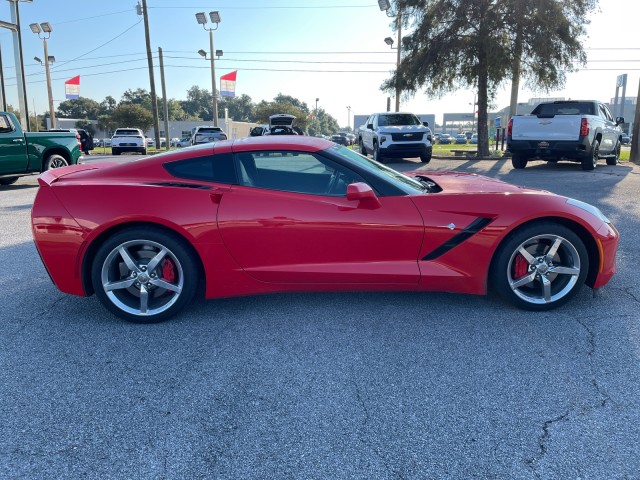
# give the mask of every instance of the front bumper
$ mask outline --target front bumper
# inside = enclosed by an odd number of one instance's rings
[[[395,143],[388,145],[381,145],[380,152],[384,157],[399,158],[410,158],[428,155],[432,155],[432,146],[424,143]]]

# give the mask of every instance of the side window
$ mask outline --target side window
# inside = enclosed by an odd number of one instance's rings
[[[360,176],[326,158],[307,152],[271,151],[269,152],[244,152],[236,154],[236,166],[240,185],[267,189],[315,195],[346,196],[347,184],[363,181]]]
[[[15,130],[9,118],[5,115],[0,115],[0,133],[10,133],[14,131]]]
[[[210,182],[229,184],[233,184],[237,183],[235,171],[233,164],[233,155],[229,153],[225,154],[211,155],[172,162],[168,163],[164,165],[165,169],[172,175],[178,178]]]
[[[613,116],[612,115],[607,106],[603,104],[601,107],[603,109],[605,116],[609,121],[614,122]]]

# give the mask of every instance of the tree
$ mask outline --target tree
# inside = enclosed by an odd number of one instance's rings
[[[192,86],[187,92],[187,99],[181,102],[181,106],[187,115],[192,118],[199,118],[203,120],[212,120],[213,103],[213,99],[210,92],[197,86]]]
[[[398,71],[380,87],[385,91],[394,91],[397,84],[405,94],[414,95],[420,88],[430,95],[439,96],[463,88],[477,88],[478,112],[478,152],[481,157],[489,154],[488,125],[488,104],[493,99],[499,85],[509,77],[513,70],[513,61],[517,37],[522,42],[523,74],[532,82],[545,90],[562,84],[564,80],[563,69],[570,69],[574,60],[585,60],[579,37],[583,32],[587,13],[596,6],[597,0],[540,0],[532,3],[522,0],[395,0],[395,9],[402,13],[403,26],[412,26],[412,33],[402,39],[403,56]]]
[[[99,129],[104,131],[108,135],[116,129],[118,125],[113,118],[111,114],[106,114],[104,115],[100,115],[97,120],[97,125]]]
[[[255,106],[250,96],[244,94],[238,97],[222,97],[219,102],[219,111],[224,112],[224,108],[228,109],[228,113],[229,117],[236,121],[250,122],[254,121],[255,115]]]
[[[117,102],[112,96],[108,96],[99,104],[100,106],[98,116],[101,115],[110,114],[114,111],[117,106]]]
[[[153,124],[153,118],[152,113],[140,105],[126,104],[121,104],[116,109],[111,116],[111,122],[118,127],[131,127],[140,128],[143,132],[148,130]]]
[[[96,118],[100,109],[100,104],[94,100],[85,97],[81,97],[77,99],[66,100],[60,103],[56,112],[56,116],[62,118]]]

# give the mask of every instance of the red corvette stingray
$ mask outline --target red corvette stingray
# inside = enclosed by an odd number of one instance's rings
[[[543,310],[559,306],[571,298],[584,283],[594,289],[605,285],[614,274],[618,232],[598,209],[580,201],[471,174],[415,172],[406,176],[330,141],[302,136],[260,137],[206,144],[123,164],[95,163],[54,169],[43,173],[31,215],[36,246],[54,283],[63,292],[84,296],[95,293],[108,310],[132,322],[157,322],[173,316],[200,294],[208,298],[286,291],[389,290],[438,291],[484,294],[491,288],[522,309]]]

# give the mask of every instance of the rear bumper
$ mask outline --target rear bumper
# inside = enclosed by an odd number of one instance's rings
[[[517,153],[530,158],[553,159],[557,159],[562,158],[578,160],[591,156],[591,144],[588,137],[581,137],[576,141],[559,141],[525,140],[515,140],[507,139],[508,150],[513,153]]]

